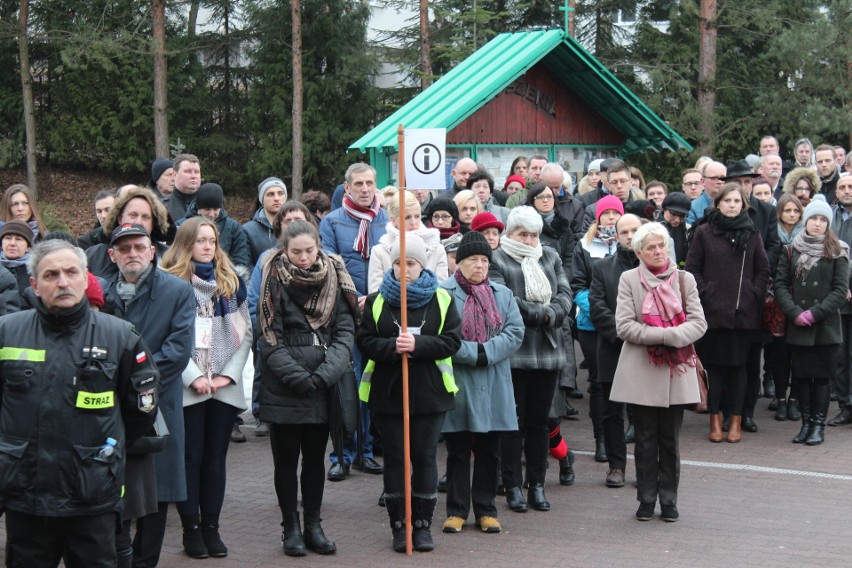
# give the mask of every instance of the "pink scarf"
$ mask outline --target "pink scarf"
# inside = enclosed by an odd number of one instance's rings
[[[462,275],[461,270],[456,270],[454,276],[459,285],[467,295],[462,312],[462,338],[467,341],[472,341],[483,343],[498,335],[502,327],[502,318],[496,305],[495,299],[487,278],[482,282],[475,285],[471,283]]]
[[[343,207],[346,213],[354,219],[360,221],[359,229],[352,249],[358,251],[365,260],[369,258],[370,254],[369,231],[370,224],[377,216],[381,208],[378,199],[374,198],[370,207],[365,207],[358,204],[347,193],[343,200]]]
[[[657,278],[663,281],[654,287],[649,284],[645,275],[648,269],[643,263],[638,270],[640,282],[647,292],[642,305],[642,318],[644,323],[650,326],[665,328],[676,327],[687,321],[680,295],[675,292],[672,285],[679,274],[679,270],[672,270],[670,275],[664,279],[661,273]],[[686,366],[696,367],[694,346],[691,344],[685,347],[679,348],[660,345],[653,345],[647,347],[650,362],[655,365],[668,364],[672,377],[676,369],[680,375],[686,374]]]

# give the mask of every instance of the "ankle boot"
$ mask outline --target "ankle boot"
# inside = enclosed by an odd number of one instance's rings
[[[321,525],[320,510],[304,510],[304,539],[306,548],[316,553],[325,555],[336,553],[336,546],[334,542],[329,541],[324,532]]]
[[[402,553],[406,552],[405,508],[404,497],[398,494],[385,494],[385,500],[386,508],[389,518],[389,522],[392,533],[392,546],[394,551]]]
[[[219,514],[201,514],[201,528],[204,543],[210,556],[219,558],[226,557],[229,551],[222,541],[219,532]]]
[[[292,512],[284,513],[282,525],[284,529],[282,535],[282,540],[284,553],[288,556],[299,557],[306,555],[306,548],[300,524],[299,512]]]
[[[799,421],[802,415],[800,414],[797,400],[791,397],[787,402],[787,419],[791,421]]]
[[[741,434],[742,416],[731,415],[730,422],[727,437],[727,442],[732,443],[737,443],[741,441]]]
[[[202,533],[199,515],[191,515],[185,517],[181,515],[181,520],[183,527],[183,544],[186,554],[192,558],[207,558],[209,555]]]
[[[811,446],[823,443],[827,412],[830,402],[830,388],[828,384],[821,384],[819,385],[814,385],[814,390],[812,402],[812,422],[813,426],[804,443]]]
[[[414,550],[421,552],[428,552],[434,550],[434,544],[431,533],[431,525],[435,506],[438,499],[431,497],[412,497],[412,519],[413,529],[412,538]]]
[[[799,379],[797,382],[797,388],[799,396],[799,408],[801,416],[802,426],[798,434],[793,438],[792,442],[797,444],[804,443],[807,439],[813,426],[812,419],[811,382],[805,379]]]
[[[774,418],[778,421],[787,421],[787,413],[788,411],[787,402],[785,399],[779,398],[777,402],[777,406]]]
[[[723,441],[722,424],[722,418],[721,414],[717,413],[710,415],[710,428],[709,441],[716,443]]]
[[[597,462],[603,463],[608,461],[605,444],[604,437],[599,437],[601,438],[596,439],[596,448],[595,452],[594,459]]]

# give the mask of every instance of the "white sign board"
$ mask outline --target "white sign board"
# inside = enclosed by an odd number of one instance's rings
[[[435,129],[406,129],[405,134],[405,166],[406,188],[410,190],[422,189],[435,190],[446,190],[446,181],[444,167],[446,156],[446,129],[437,128]]]

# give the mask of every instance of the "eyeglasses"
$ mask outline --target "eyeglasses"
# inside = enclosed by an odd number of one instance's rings
[[[451,215],[443,214],[435,214],[431,217],[433,221],[445,221],[453,219]]]
[[[692,181],[690,182],[683,182],[683,184],[681,185],[687,186],[696,187],[700,185],[702,183],[698,181]]]
[[[117,251],[122,254],[127,254],[131,252],[131,250],[141,254],[147,251],[150,247],[144,244],[136,244],[132,245],[128,244],[123,244],[112,247]]]
[[[541,194],[534,198],[534,200],[541,201],[549,201],[554,199],[554,196],[551,194],[547,195]]]

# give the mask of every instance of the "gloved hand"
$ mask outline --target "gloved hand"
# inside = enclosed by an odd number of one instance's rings
[[[794,320],[794,324],[801,327],[808,327],[812,325],[816,321],[809,309],[799,314]]]
[[[294,392],[301,395],[310,393],[316,390],[316,387],[310,375],[306,377],[302,377],[288,381],[287,386]]]

